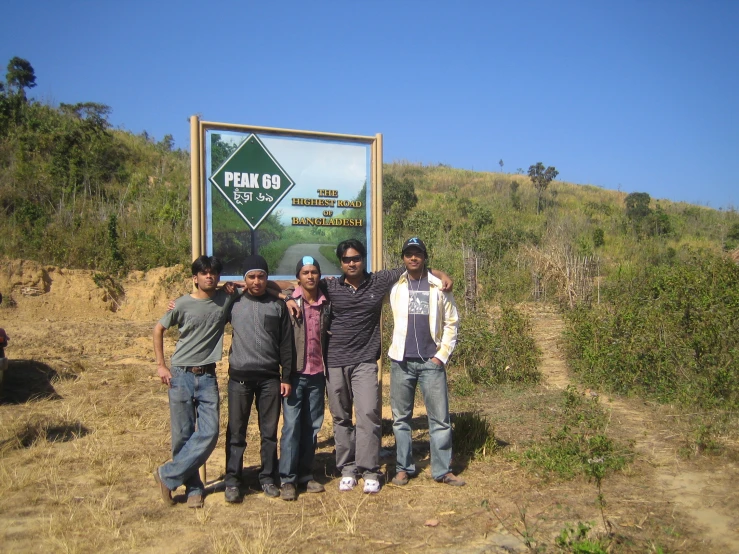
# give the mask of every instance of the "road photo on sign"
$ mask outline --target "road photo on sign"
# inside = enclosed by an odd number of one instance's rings
[[[242,279],[241,263],[249,254],[258,253],[268,261],[271,279],[295,279],[295,265],[302,256],[311,255],[320,263],[323,275],[340,275],[340,268],[334,252],[338,243],[351,237],[367,244],[369,269],[380,258],[375,246],[378,237],[381,214],[375,212],[382,206],[376,199],[381,164],[377,137],[331,134],[201,122],[196,119],[198,143],[193,142],[193,151],[201,153],[199,158],[193,157],[193,198],[193,256],[204,254],[217,256],[224,264],[222,280]]]

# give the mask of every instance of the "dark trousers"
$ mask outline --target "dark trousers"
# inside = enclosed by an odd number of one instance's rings
[[[226,435],[226,471],[225,482],[226,486],[239,486],[242,474],[244,453],[247,445],[246,434],[251,409],[255,396],[258,416],[258,422],[261,438],[261,467],[259,475],[260,485],[271,483],[278,484],[279,474],[277,459],[277,429],[280,412],[280,381],[276,378],[242,381],[228,380],[228,423]]]

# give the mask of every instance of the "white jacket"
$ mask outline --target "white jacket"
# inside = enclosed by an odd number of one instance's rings
[[[442,292],[442,281],[428,271],[429,291],[429,325],[432,339],[438,348],[435,357],[446,364],[448,359],[456,345],[459,321],[458,313],[452,293]],[[404,272],[388,294],[393,313],[394,322],[393,339],[387,355],[392,359],[398,361],[402,361],[404,357],[405,346],[408,323],[409,291],[408,273]]]

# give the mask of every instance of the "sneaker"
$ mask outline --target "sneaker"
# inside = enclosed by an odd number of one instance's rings
[[[187,497],[187,507],[195,509],[203,508],[204,504],[203,498],[201,494],[195,494]]]
[[[171,492],[164,483],[163,483],[159,474],[159,468],[156,468],[153,473],[154,479],[159,488],[162,499],[166,504],[170,505],[174,505],[174,501],[172,498]]]
[[[311,493],[321,493],[325,491],[325,486],[320,483],[314,480],[310,480],[305,484],[306,492]]]
[[[356,477],[348,476],[342,478],[339,484],[339,490],[344,492],[353,490],[357,483]]]
[[[363,492],[367,494],[375,494],[379,492],[380,488],[380,482],[376,479],[364,479],[364,485]]]
[[[449,472],[443,476],[439,479],[437,479],[437,482],[450,485],[459,487],[465,485],[466,483],[463,479],[454,475],[453,473]]]
[[[227,486],[225,490],[225,501],[229,503],[238,503],[242,502],[242,497],[239,488],[234,486]]]
[[[402,486],[407,485],[409,481],[409,477],[408,473],[404,471],[399,471],[391,481],[392,485]]]
[[[276,485],[272,483],[267,483],[262,485],[262,489],[265,495],[272,498],[280,497],[280,491]]]
[[[282,485],[280,493],[282,499],[286,501],[294,501],[297,497],[297,493],[295,485],[291,483],[286,483]]]

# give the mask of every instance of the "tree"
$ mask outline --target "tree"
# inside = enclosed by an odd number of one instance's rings
[[[537,213],[540,213],[542,206],[542,197],[543,193],[548,187],[551,182],[556,178],[559,173],[554,166],[549,166],[545,168],[542,162],[538,162],[538,163],[529,167],[528,174],[533,184],[537,191]]]
[[[25,98],[25,89],[36,87],[36,78],[33,67],[27,60],[17,57],[13,57],[9,62],[7,67],[6,80],[8,90],[16,94]]]
[[[398,203],[400,207],[400,213],[401,217],[415,207],[418,201],[413,182],[407,177],[397,177],[392,174],[386,174],[383,179],[383,194],[382,205],[384,214],[388,215],[393,204]]]
[[[498,163],[499,163],[501,170],[501,171],[503,170],[504,162],[501,158]]]
[[[644,218],[651,214],[650,202],[651,200],[649,193],[638,192],[629,194],[625,199],[626,211],[627,217],[631,220],[638,223]]]

